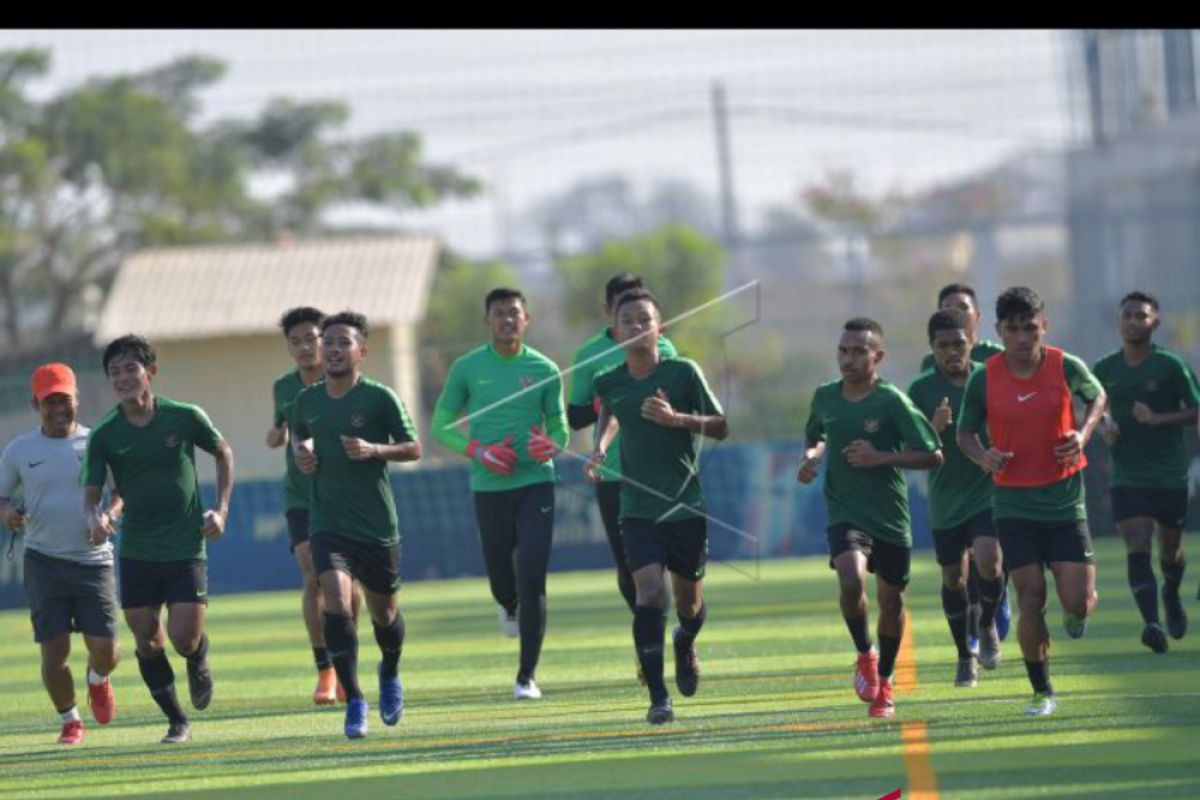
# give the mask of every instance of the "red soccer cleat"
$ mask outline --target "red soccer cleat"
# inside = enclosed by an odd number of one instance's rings
[[[858,654],[854,680],[855,691],[860,700],[869,703],[874,701],[878,693],[880,684],[878,674],[878,655],[873,651]]]
[[[884,680],[880,682],[878,692],[868,709],[869,716],[873,718],[890,718],[894,717],[895,711],[895,707],[892,697],[893,688],[890,680]]]
[[[84,737],[84,726],[82,720],[75,720],[64,723],[61,734],[57,741],[58,744],[78,744],[82,742]]]
[[[95,720],[100,724],[104,725],[110,723],[115,715],[115,695],[112,689],[110,681],[106,679],[102,684],[88,684],[88,702]]]

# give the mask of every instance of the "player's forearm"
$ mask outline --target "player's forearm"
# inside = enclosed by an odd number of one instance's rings
[[[825,440],[821,440],[816,442],[806,441],[805,457],[810,459],[817,460],[822,459],[826,452],[827,444]]]
[[[1196,424],[1198,416],[1198,408],[1188,408],[1173,412],[1158,413],[1154,415],[1152,425],[1156,427],[1185,427],[1191,425]]]
[[[1085,447],[1103,418],[1108,406],[1108,398],[1106,393],[1102,392],[1092,403],[1087,406],[1084,422],[1079,431],[1081,439],[1081,447]]]
[[[690,431],[718,440],[723,440],[729,436],[729,428],[727,418],[722,415],[710,415],[678,414],[676,418],[679,426]]]
[[[118,520],[123,512],[124,502],[119,493],[114,490],[110,491],[107,512],[112,520]]]
[[[606,452],[619,431],[619,423],[607,408],[601,408],[594,434],[594,450]]]
[[[956,431],[956,441],[961,452],[970,460],[982,468],[985,467],[984,456],[986,451],[983,447],[976,432],[964,430],[961,428]]]
[[[557,414],[547,416],[546,423],[546,434],[555,444],[560,449],[565,448],[570,438],[570,433],[565,415],[561,411]]]
[[[102,493],[100,488],[92,486],[85,486],[84,491],[83,512],[86,519],[91,520],[96,518],[103,509],[101,507]]]
[[[381,444],[375,444],[376,457],[385,461],[400,462],[407,462],[418,461],[422,456],[422,449],[420,443],[415,441],[397,443]]]
[[[216,509],[223,517],[227,516],[230,505],[234,479],[234,460],[233,451],[227,443],[221,442],[214,453],[214,458],[216,463],[217,481],[217,498]]]
[[[933,451],[907,450],[906,451],[882,453],[882,466],[914,470],[923,470],[936,468],[942,464],[943,456],[940,450]]]
[[[463,431],[462,424],[458,422],[458,414],[440,406],[435,409],[431,422],[431,429],[434,439],[444,447],[460,455],[467,456],[470,440],[468,434]]]

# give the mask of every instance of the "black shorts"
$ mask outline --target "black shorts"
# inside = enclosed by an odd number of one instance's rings
[[[157,562],[121,557],[119,561],[120,571],[121,607],[125,609],[170,605],[178,603],[196,603],[208,605],[206,560],[201,559],[191,559]]]
[[[867,558],[867,570],[890,584],[904,588],[909,584],[911,563],[911,548],[894,544],[880,538],[875,537],[855,528],[851,523],[840,523],[827,528],[827,539],[830,555],[829,566],[834,569],[834,559],[845,552],[852,551],[862,552]]]
[[[23,567],[25,589],[28,600],[35,641],[42,644],[51,642],[63,634],[75,631],[98,638],[113,639],[117,634],[117,600],[113,564],[84,564],[66,559],[48,556],[26,548]]]
[[[949,566],[961,563],[963,552],[973,547],[974,540],[979,536],[997,538],[991,510],[988,509],[977,514],[958,526],[946,529],[933,529],[932,534],[937,562],[941,566]]]
[[[1110,489],[1110,496],[1114,521],[1119,522],[1140,517],[1152,518],[1164,527],[1180,530],[1185,526],[1188,507],[1188,488],[1171,489],[1116,486]]]
[[[1060,562],[1093,563],[1093,550],[1090,532],[1086,520],[1046,521],[1007,518],[994,520],[1002,550],[1005,571],[1009,573],[1021,567],[1036,563],[1041,565]]]
[[[297,546],[309,542],[309,509],[291,508],[285,511],[289,540],[289,550],[294,553]]]
[[[357,540],[338,533],[321,531],[311,538],[310,549],[317,576],[332,570],[343,572],[358,580],[365,589],[381,594],[392,594],[400,588],[400,544],[385,545]]]
[[[626,517],[619,520],[626,562],[631,572],[651,564],[665,565],[670,572],[686,579],[696,581],[701,580],[705,574],[708,550],[707,523],[705,517],[694,517],[680,520],[656,522],[648,518]]]

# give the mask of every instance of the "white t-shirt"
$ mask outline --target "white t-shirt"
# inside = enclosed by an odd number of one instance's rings
[[[12,440],[0,454],[0,496],[12,499],[22,496],[27,515],[24,547],[44,555],[89,564],[112,564],[114,552],[110,541],[97,548],[87,540],[87,525],[83,510],[84,490],[79,481],[89,429],[79,424],[73,434],[63,438],[48,438],[39,427]]]

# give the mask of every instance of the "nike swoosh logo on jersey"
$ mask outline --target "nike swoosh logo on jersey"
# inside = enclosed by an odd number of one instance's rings
[[[131,445],[117,450],[117,454],[120,455],[124,454],[132,450],[135,445]]]
[[[494,379],[477,379],[477,383],[480,385],[486,385],[492,383]]]
[[[34,462],[29,462],[28,465],[29,468],[32,469],[37,467],[44,463],[44,460]]]
[[[1019,403],[1023,403],[1030,399],[1037,394],[1037,390],[1024,395],[1020,394],[1017,395],[1017,399]]]
[[[547,507],[541,507],[541,512],[544,513],[548,513],[552,510],[553,506],[549,506]]]

